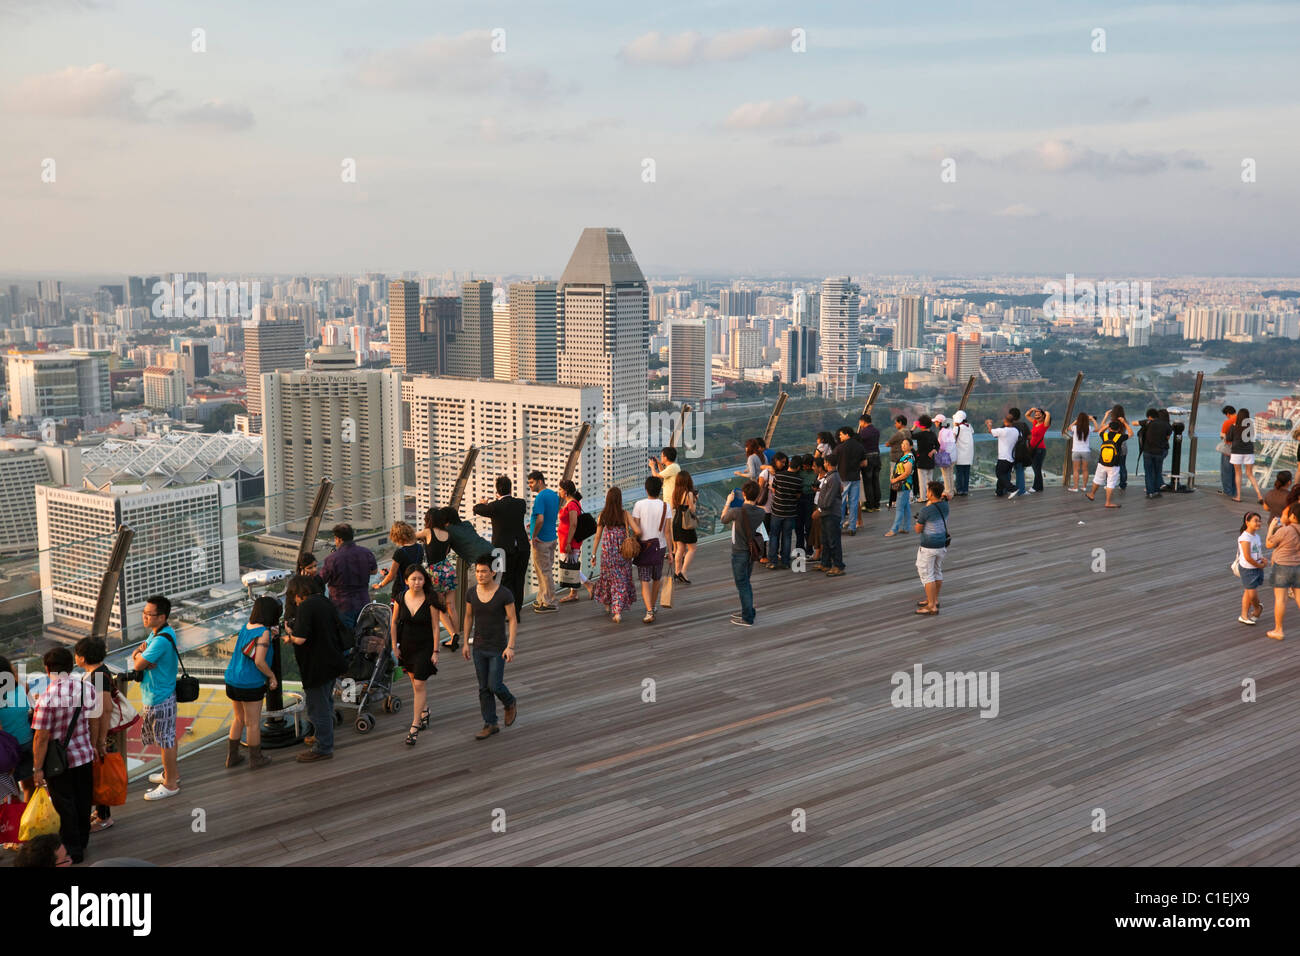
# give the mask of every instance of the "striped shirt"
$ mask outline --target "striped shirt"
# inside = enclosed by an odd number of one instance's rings
[[[70,768],[89,763],[94,759],[95,753],[90,733],[89,717],[98,716],[97,704],[98,696],[92,683],[68,675],[64,675],[51,681],[37,702],[32,723],[33,730],[48,731],[51,739],[62,741],[68,732],[69,724],[78,707],[82,710],[77,716],[76,724],[67,744],[67,763]]]

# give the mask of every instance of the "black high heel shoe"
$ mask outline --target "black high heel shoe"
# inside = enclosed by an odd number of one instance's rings
[[[455,651],[459,649],[460,643],[460,638],[459,634],[455,634],[448,640],[442,642],[440,646],[451,651]]]
[[[430,711],[426,709],[421,712],[418,725],[420,730],[427,729],[429,725],[430,717]]]
[[[405,744],[412,747],[417,742],[418,734],[422,728],[417,725],[412,725],[409,729],[408,733],[405,739]]]

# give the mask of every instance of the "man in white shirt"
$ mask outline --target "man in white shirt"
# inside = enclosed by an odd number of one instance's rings
[[[1005,495],[1009,500],[1018,494],[1015,484],[1011,477],[1014,467],[1014,451],[1021,434],[1012,417],[1009,413],[1005,416],[1003,427],[995,428],[991,419],[985,421],[989,432],[997,438],[998,446],[998,457],[996,465],[997,480],[995,494],[998,498]]]

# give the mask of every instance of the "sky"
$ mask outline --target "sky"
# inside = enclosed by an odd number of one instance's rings
[[[1296,275],[1300,214],[1300,3],[858,2],[404,2],[0,0],[0,273],[341,272],[466,270],[558,276],[584,226],[620,226],[646,273],[772,274],[964,273]]]

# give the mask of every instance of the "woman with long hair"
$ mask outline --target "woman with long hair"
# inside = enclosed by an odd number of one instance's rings
[[[432,580],[424,567],[418,564],[406,568],[406,586],[400,596],[392,602],[391,633],[392,650],[400,665],[410,678],[413,692],[413,708],[419,718],[410,726],[405,744],[413,747],[420,731],[429,726],[429,712],[427,705],[427,679],[437,673],[439,619],[450,618],[448,601],[432,589]]]
[[[1263,552],[1263,545],[1258,534],[1262,520],[1260,514],[1254,511],[1245,513],[1238,537],[1236,562],[1243,590],[1239,622],[1253,626],[1264,609],[1258,598],[1258,589],[1263,583],[1264,569],[1270,562]]]
[[[1094,417],[1085,412],[1080,412],[1070,430],[1070,437],[1072,441],[1072,449],[1071,456],[1073,472],[1068,481],[1067,490],[1073,492],[1083,491],[1087,485],[1090,454],[1090,437],[1097,428],[1097,423]]]
[[[630,535],[634,539],[639,538],[640,528],[633,516],[624,509],[621,488],[613,485],[607,492],[605,505],[597,520],[597,528],[592,553],[599,556],[599,574],[593,583],[593,598],[604,606],[615,623],[621,623],[621,613],[636,602],[636,590],[632,580],[632,562],[622,554],[623,541]]]
[[[557,521],[557,531],[558,553],[561,564],[579,564],[576,574],[578,584],[569,583],[567,596],[559,599],[557,603],[572,603],[579,600],[577,588],[579,584],[590,593],[591,587],[586,576],[582,574],[580,567],[581,559],[581,545],[574,543],[573,538],[576,532],[578,519],[582,512],[580,502],[583,496],[571,479],[562,479],[558,487],[560,506]],[[561,566],[561,578],[575,573]]]
[[[228,738],[227,769],[244,761],[240,751],[240,739],[246,731],[251,770],[270,764],[271,758],[261,753],[261,714],[263,700],[268,689],[276,690],[277,682],[271,665],[272,647],[281,618],[281,605],[276,598],[264,594],[254,601],[248,621],[236,638],[231,659],[225,672],[226,695],[232,703],[232,720]]]
[[[1236,422],[1229,428],[1227,440],[1231,447],[1230,462],[1236,470],[1236,484],[1238,495],[1233,500],[1239,502],[1243,499],[1239,496],[1247,481],[1255,491],[1259,504],[1263,505],[1263,496],[1254,476],[1254,423],[1248,408],[1243,407],[1237,410]]]
[[[1297,523],[1299,505],[1291,505],[1279,516],[1271,520],[1264,546],[1274,551],[1271,557],[1271,582],[1274,592],[1274,630],[1267,632],[1268,637],[1281,641],[1284,636],[1283,625],[1286,603],[1289,596],[1293,596],[1300,605],[1300,586],[1300,523]]]
[[[697,551],[698,495],[689,472],[684,470],[679,473],[674,487],[671,504],[673,513],[672,529],[675,546],[673,558],[674,564],[674,579],[688,585],[692,582],[687,578],[687,571]],[[691,527],[684,527],[689,522]]]
[[[760,440],[756,438],[746,439],[744,449],[747,463],[743,469],[734,472],[735,476],[745,477],[757,481],[765,465],[764,457]]]

